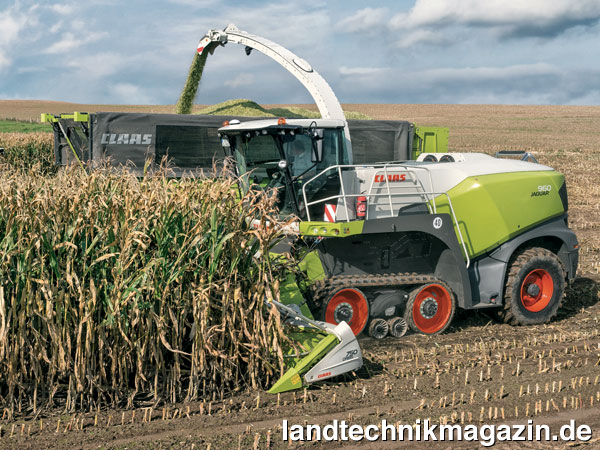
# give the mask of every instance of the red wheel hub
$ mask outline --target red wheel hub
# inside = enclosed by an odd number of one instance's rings
[[[369,315],[369,308],[367,300],[363,294],[357,289],[348,288],[337,291],[327,304],[325,315],[325,321],[336,325],[344,321],[346,321],[356,336],[364,330],[367,323]]]
[[[427,334],[433,334],[443,329],[450,318],[452,311],[452,300],[451,295],[444,286],[437,284],[431,284],[422,288],[417,295],[413,304],[412,313],[414,323],[421,332]]]
[[[552,277],[549,272],[544,269],[535,269],[526,276],[522,284],[520,292],[521,301],[525,309],[531,312],[537,312],[541,311],[548,306],[552,298],[554,290],[554,283]]]

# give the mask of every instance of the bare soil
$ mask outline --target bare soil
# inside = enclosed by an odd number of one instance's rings
[[[292,423],[326,424],[336,419],[364,425],[382,421],[409,423],[428,418],[437,423],[525,423],[528,418],[551,425],[554,431],[571,419],[590,425],[595,433],[592,442],[580,446],[600,449],[600,189],[597,169],[600,165],[600,107],[455,105],[343,105],[376,118],[405,119],[424,125],[450,126],[450,148],[457,150],[493,152],[502,149],[531,150],[540,161],[564,172],[569,183],[570,223],[581,243],[580,276],[569,290],[558,315],[549,325],[516,327],[500,324],[479,313],[459,314],[448,333],[433,337],[414,335],[381,341],[361,339],[366,365],[359,373],[298,392],[272,396],[264,392],[244,392],[213,402],[165,405],[140,402],[135,410],[100,410],[72,415],[50,410],[37,417],[10,422],[0,418],[0,448],[268,448],[341,448],[339,443],[318,443],[290,444],[282,442],[281,426],[283,418]],[[40,112],[91,111],[110,110],[104,105],[76,105],[64,103],[0,101],[0,117],[36,117]],[[563,448],[567,444],[518,442],[496,446],[502,448]],[[116,106],[112,110],[170,112],[173,106],[148,107]],[[417,444],[386,444],[380,442],[362,446],[368,448],[410,448]],[[445,443],[433,448],[474,448],[473,444]]]

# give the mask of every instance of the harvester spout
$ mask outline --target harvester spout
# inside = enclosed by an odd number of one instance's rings
[[[206,59],[208,53],[212,54],[217,47],[232,43],[243,45],[247,56],[254,49],[275,61],[294,76],[307,90],[312,97],[323,119],[329,119],[346,120],[342,107],[332,89],[323,77],[305,60],[284,47],[265,38],[240,30],[234,24],[230,24],[222,30],[209,30],[200,41],[197,48],[197,58]],[[347,121],[344,125],[344,137],[349,156],[349,162],[352,163],[351,141]]]

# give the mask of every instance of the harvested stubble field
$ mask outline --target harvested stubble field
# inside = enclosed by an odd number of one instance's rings
[[[290,448],[281,441],[280,422],[325,424],[336,418],[362,424],[376,423],[384,419],[394,423],[429,418],[437,422],[512,423],[530,418],[555,428],[572,418],[592,426],[596,446],[600,431],[600,190],[597,172],[600,162],[600,107],[532,106],[406,105],[344,105],[347,109],[362,112],[374,118],[405,119],[424,125],[448,126],[450,130],[450,147],[455,150],[494,152],[503,149],[523,149],[533,152],[540,161],[562,171],[567,177],[570,199],[570,223],[581,242],[580,277],[569,290],[557,318],[545,326],[515,327],[495,323],[483,315],[471,314],[458,316],[449,332],[438,337],[411,336],[379,342],[364,338],[361,343],[367,364],[356,376],[299,392],[271,396],[260,390],[248,391],[221,399],[170,404],[135,402],[130,409],[102,409],[72,413],[58,409],[41,411],[38,415],[9,420],[6,413],[0,422],[0,446],[20,448],[58,447],[175,448],[253,448]],[[514,443],[508,447],[557,448],[556,442],[544,444]],[[19,112],[6,113],[0,101],[0,117],[18,117]],[[383,448],[382,443],[375,443],[371,448]],[[337,444],[322,445],[333,449]]]

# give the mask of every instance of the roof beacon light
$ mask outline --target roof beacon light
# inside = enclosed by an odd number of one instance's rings
[[[227,120],[225,120],[222,124],[223,127],[225,127],[229,126],[230,122]]]
[[[280,117],[277,122],[278,125],[286,125],[287,123],[286,119],[282,117]]]

